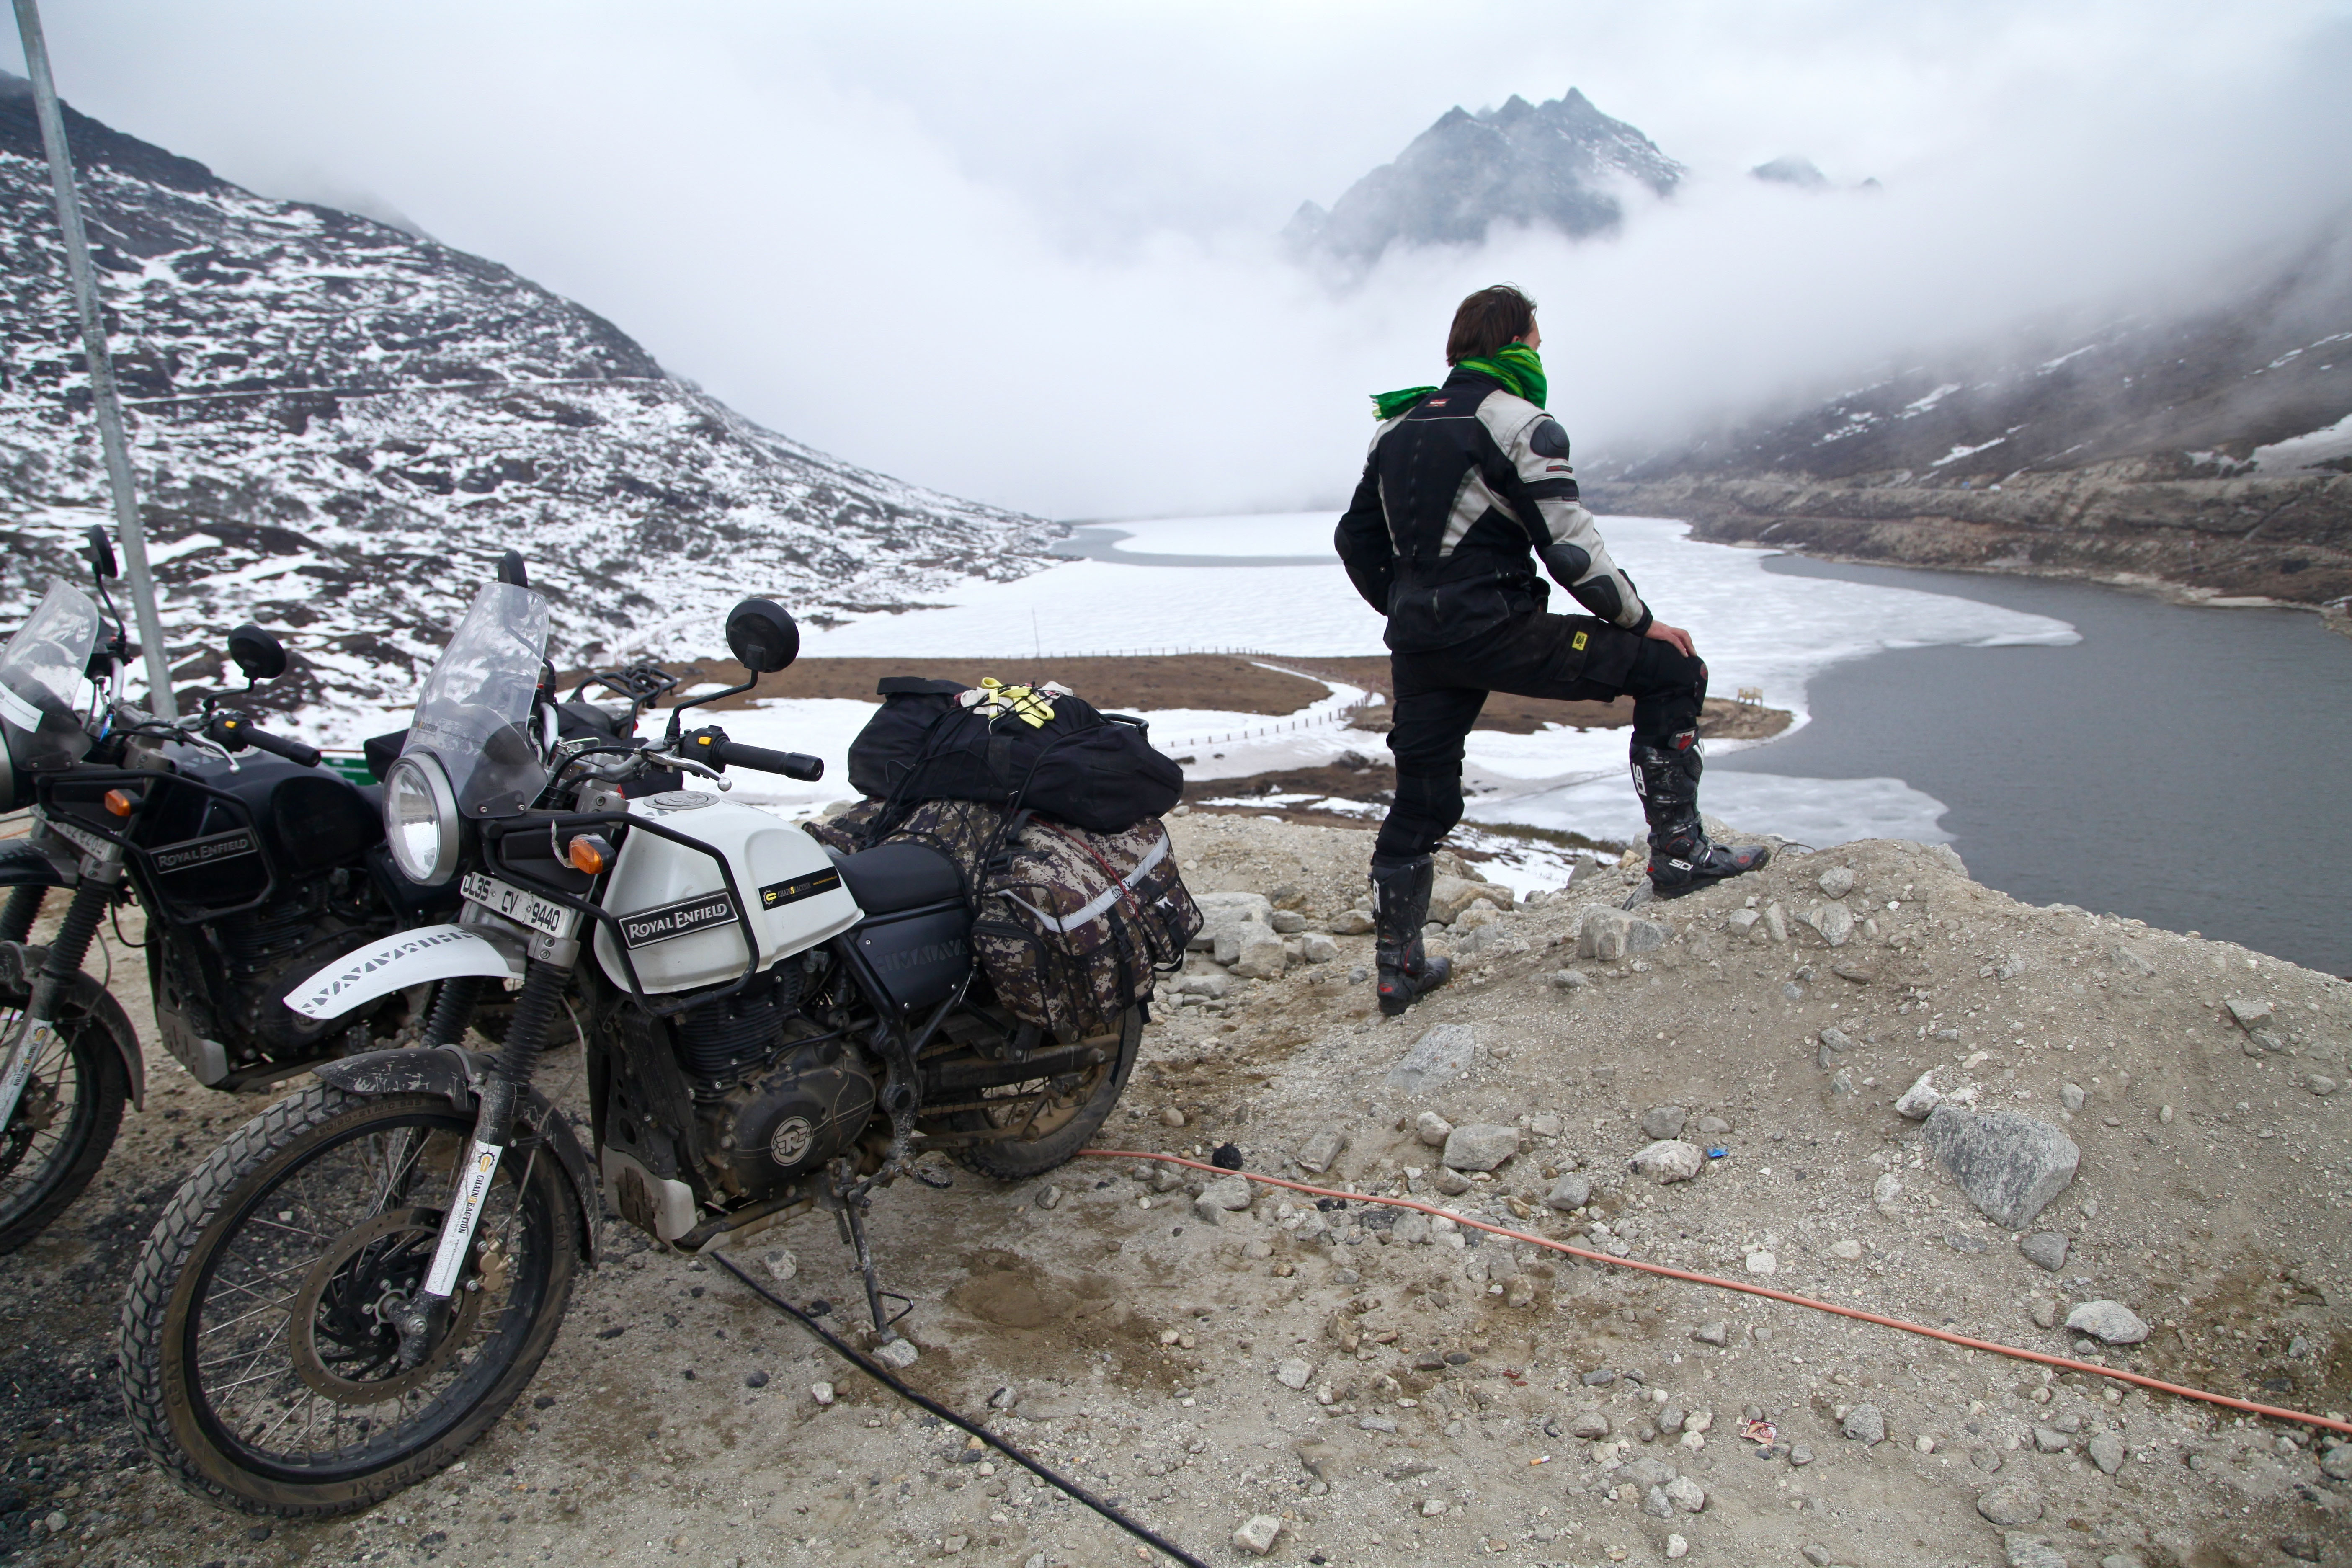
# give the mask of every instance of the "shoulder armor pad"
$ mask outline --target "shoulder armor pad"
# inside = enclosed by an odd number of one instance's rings
[[[1570,456],[1570,439],[1563,426],[1554,418],[1547,415],[1536,422],[1530,436],[1532,451],[1542,457],[1564,459]]]

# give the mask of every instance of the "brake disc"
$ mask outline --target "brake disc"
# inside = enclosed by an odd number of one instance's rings
[[[436,1209],[409,1207],[387,1211],[338,1237],[307,1273],[293,1302],[289,1330],[291,1359],[298,1374],[310,1388],[339,1405],[365,1405],[400,1397],[426,1383],[448,1364],[465,1342],[479,1309],[483,1291],[462,1289],[441,1311],[440,1332],[415,1366],[401,1370],[400,1336],[392,1321],[391,1306],[420,1288],[438,1238],[443,1215]],[[358,1366],[362,1375],[350,1377],[331,1361]]]

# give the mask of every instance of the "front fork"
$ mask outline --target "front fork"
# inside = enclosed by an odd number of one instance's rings
[[[34,1068],[64,1043],[53,1022],[58,1003],[79,971],[109,905],[124,875],[121,848],[110,847],[107,854],[86,860],[74,896],[49,946],[43,965],[30,984],[27,1005],[9,1036],[0,1063],[0,1131],[10,1126]],[[7,913],[16,913],[13,897]]]
[[[480,1086],[472,1141],[442,1224],[433,1258],[418,1296],[394,1313],[405,1362],[412,1352],[420,1359],[429,1346],[434,1324],[446,1317],[443,1310],[454,1297],[499,1165],[511,1142],[517,1110],[529,1088],[542,1047],[562,1008],[562,996],[579,953],[577,940],[535,938],[524,984],[517,996],[503,1044]],[[445,1017],[437,1002],[426,1031],[426,1045],[441,1044],[435,1025],[461,1035],[465,1019]]]

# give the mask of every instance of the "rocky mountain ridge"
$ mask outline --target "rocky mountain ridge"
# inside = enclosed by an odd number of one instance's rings
[[[1369,265],[1391,245],[1479,244],[1497,223],[1552,227],[1574,239],[1610,231],[1623,218],[1618,188],[1636,184],[1661,196],[1670,195],[1686,172],[1635,127],[1603,114],[1574,88],[1562,98],[1534,106],[1515,94],[1503,106],[1472,114],[1456,105],[1411,142],[1394,163],[1377,168],[1349,187],[1328,211],[1311,201],[1303,204],[1284,233],[1296,251],[1356,265]]]
[[[501,551],[520,548],[554,606],[559,660],[713,652],[723,609],[745,593],[767,593],[814,622],[908,605],[967,576],[1016,577],[1043,567],[1054,524],[912,487],[847,465],[760,426],[670,374],[614,324],[494,263],[347,212],[263,197],[68,109],[66,116],[131,435],[176,680],[205,684],[216,674],[219,631],[248,617],[288,632],[299,669],[289,698],[332,714],[402,704]],[[81,574],[70,555],[83,526],[107,520],[104,481],[39,138],[25,82],[0,78],[0,620],[20,616],[50,574]]]
[[[2198,311],[2126,319],[2012,351],[1906,366],[1837,396],[1718,430],[1643,458],[1585,464],[1588,492],[1611,510],[1691,519],[1701,537],[1808,546],[1822,552],[1914,563],[2158,580],[2202,593],[2326,605],[2352,594],[2352,219],[2341,218],[2256,285]]]

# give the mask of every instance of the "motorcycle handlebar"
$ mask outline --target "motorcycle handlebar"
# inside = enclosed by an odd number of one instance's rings
[[[231,752],[249,747],[277,755],[302,766],[317,766],[323,754],[317,749],[300,742],[271,734],[255,727],[241,715],[226,714],[215,717],[207,727],[207,734]]]
[[[821,779],[824,771],[823,759],[802,753],[777,751],[730,742],[720,728],[712,727],[692,731],[684,737],[685,754],[721,768],[730,764],[781,774],[807,783]]]

